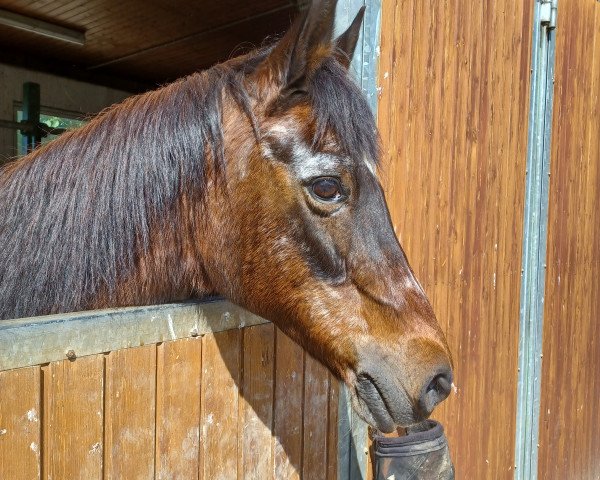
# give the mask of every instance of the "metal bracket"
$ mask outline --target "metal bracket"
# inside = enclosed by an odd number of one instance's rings
[[[546,26],[547,29],[555,29],[557,21],[557,12],[558,0],[540,0],[540,21],[543,26]]]

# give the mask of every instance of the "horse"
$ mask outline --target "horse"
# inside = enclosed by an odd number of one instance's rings
[[[273,322],[347,384],[355,410],[368,424],[386,433],[424,420],[451,391],[452,357],[428,299],[413,272],[393,230],[384,194],[376,175],[381,156],[378,131],[369,105],[348,71],[365,12],[363,7],[347,30],[335,39],[333,33],[336,0],[315,0],[277,42],[112,106],[79,129],[70,131],[3,168],[0,174],[0,319],[116,307],[164,303],[220,295]]]

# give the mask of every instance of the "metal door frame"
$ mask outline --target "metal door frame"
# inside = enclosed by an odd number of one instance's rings
[[[515,438],[515,460],[514,479],[519,480],[535,480],[537,476],[539,423],[540,411],[543,335],[544,295],[546,265],[551,139],[556,27],[558,0],[536,0],[534,7],[530,96],[523,244],[520,307],[520,316],[516,427]]]

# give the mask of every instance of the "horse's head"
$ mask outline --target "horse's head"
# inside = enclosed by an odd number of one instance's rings
[[[385,432],[423,420],[449,393],[452,380],[450,351],[426,295],[413,273],[393,230],[382,189],[374,173],[379,158],[378,137],[375,122],[364,97],[349,77],[348,69],[362,20],[362,10],[348,30],[334,41],[332,37],[335,2],[331,1],[316,1],[300,21],[247,73],[246,88],[251,99],[254,123],[240,129],[238,122],[231,120],[225,103],[224,124],[227,189],[212,200],[221,204],[215,211],[224,212],[211,231],[213,252],[207,268],[216,291],[270,320],[307,349],[348,385],[356,410],[370,424]]]

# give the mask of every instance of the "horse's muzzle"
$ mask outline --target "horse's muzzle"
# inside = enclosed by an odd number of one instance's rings
[[[398,426],[406,427],[422,421],[428,417],[437,405],[447,398],[450,393],[453,381],[451,368],[448,363],[442,360],[432,365],[424,364],[412,369],[406,369],[402,363],[393,361],[394,357],[381,352],[377,355],[372,354],[359,359],[359,364],[349,383],[354,407],[363,419],[378,430],[386,433],[394,431]]]

